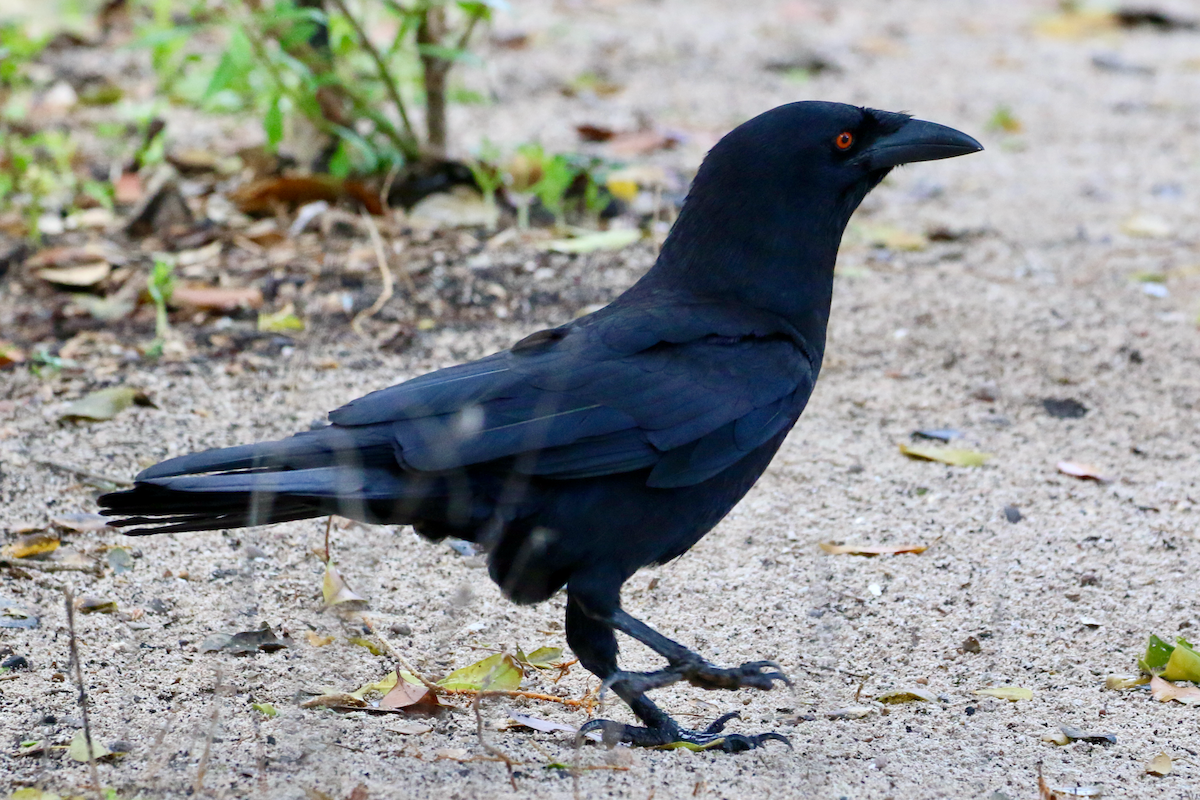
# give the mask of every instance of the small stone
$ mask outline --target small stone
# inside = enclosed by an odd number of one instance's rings
[[[1017,523],[1023,518],[1019,509],[1012,505],[1007,505],[1002,509],[1005,517],[1009,523]]]

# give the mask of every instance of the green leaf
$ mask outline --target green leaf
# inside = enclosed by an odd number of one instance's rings
[[[525,656],[524,662],[531,666],[542,669],[549,669],[561,661],[563,651],[562,648],[545,646],[535,650]]]
[[[1175,648],[1155,635],[1151,635],[1148,641],[1146,654],[1138,663],[1139,668],[1145,672],[1155,674],[1159,673],[1166,667]]]
[[[260,332],[267,332],[284,334],[302,331],[306,328],[303,321],[290,310],[286,309],[278,312],[259,315],[257,327]]]
[[[1167,663],[1161,674],[1164,679],[1174,681],[1183,680],[1200,683],[1200,655],[1188,644],[1186,640],[1181,637],[1176,640],[1176,646],[1171,654]]]
[[[284,132],[284,117],[280,102],[282,98],[277,94],[271,99],[263,119],[263,126],[269,147],[273,150],[277,148],[283,138]]]
[[[478,65],[482,63],[479,56],[465,49],[452,48],[440,45],[426,44],[420,44],[417,49],[420,55],[436,58],[440,60]]]
[[[60,415],[61,420],[106,421],[111,419],[134,403],[142,405],[152,405],[144,393],[130,387],[114,387],[94,392],[68,405]]]
[[[438,682],[438,685],[451,690],[472,690],[477,691],[492,690],[505,691],[518,689],[523,675],[523,670],[515,658],[508,654],[496,654],[471,665],[454,671]]]
[[[266,703],[252,703],[252,708],[269,718],[275,718],[278,714],[277,709],[272,704]]]

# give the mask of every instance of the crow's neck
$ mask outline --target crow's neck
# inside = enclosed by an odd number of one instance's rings
[[[832,294],[833,276],[838,248],[849,214],[838,208],[798,208],[781,201],[760,197],[716,207],[711,203],[698,203],[693,192],[667,239],[657,261],[634,289],[670,288],[709,298],[733,301],[781,315],[800,332],[808,344],[823,352]]]

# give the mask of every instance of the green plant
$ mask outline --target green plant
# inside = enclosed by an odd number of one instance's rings
[[[452,95],[448,79],[454,65],[479,61],[468,48],[479,23],[487,21],[501,0],[390,0],[351,6],[348,0],[279,0],[255,3],[237,0],[214,6],[193,5],[189,25],[176,24],[168,10],[173,0],[150,0],[150,14],[141,31],[140,43],[150,49],[160,84],[175,101],[190,103],[212,112],[248,112],[260,116],[269,145],[278,147],[291,127],[302,118],[329,136],[334,144],[329,155],[330,172],[377,172],[427,156],[443,158],[447,141],[446,104]],[[422,137],[414,127],[410,109],[421,102],[425,107],[426,131]],[[394,30],[387,44],[377,42],[368,31]],[[211,40],[221,40],[219,55],[212,53]]]
[[[147,290],[155,307],[155,338],[146,352],[147,357],[154,358],[161,356],[166,338],[170,332],[170,328],[167,310],[174,288],[174,263],[161,258],[156,258],[147,281]]]

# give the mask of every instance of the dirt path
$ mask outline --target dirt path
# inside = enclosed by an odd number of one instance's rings
[[[80,723],[67,673],[68,642],[58,583],[147,612],[137,620],[99,614],[80,616],[80,642],[98,739],[132,744],[131,754],[100,772],[121,797],[184,795],[196,782],[207,736],[213,736],[203,787],[221,797],[345,797],[360,783],[375,797],[1036,798],[1039,767],[1052,787],[1099,786],[1107,797],[1194,798],[1200,785],[1200,718],[1196,709],[1104,688],[1106,674],[1134,672],[1148,636],[1196,635],[1200,464],[1200,33],[1136,30],[1073,40],[1033,35],[1031,25],[1055,3],[727,2],[521,3],[500,26],[535,33],[531,50],[490,55],[489,80],[501,103],[455,111],[467,145],[480,130],[502,143],[540,138],[552,147],[574,146],[577,122],[633,127],[639,117],[694,133],[691,142],[656,159],[693,167],[712,136],[763,109],[796,98],[830,99],[904,110],[979,135],[985,154],[902,170],[869,198],[841,260],[827,365],[808,409],[767,476],[724,523],[681,561],[634,577],[624,596],[632,613],[724,664],[771,657],[796,678],[796,690],[728,696],[678,688],[660,693],[666,709],[696,721],[739,708],[738,731],[781,730],[795,744],[741,755],[586,750],[577,757],[564,734],[490,731],[489,739],[521,762],[514,792],[501,764],[437,757],[480,754],[471,713],[443,714],[423,736],[387,732],[398,718],[299,708],[307,690],[354,690],[392,667],[346,639],[362,630],[320,609],[319,523],[135,541],[135,569],[118,577],[3,572],[0,595],[41,615],[37,630],[0,630],[0,644],[29,659],[32,669],[0,684],[0,786],[26,786],[40,775],[64,795],[85,781],[87,769],[57,754],[48,762],[10,756],[24,739],[69,741]],[[0,417],[0,524],[9,528],[65,511],[92,511],[93,489],[37,460],[71,461],[120,477],[169,454],[287,434],[368,389],[504,345],[546,322],[538,319],[429,332],[402,356],[309,344],[236,375],[217,362],[135,367],[126,377],[160,405],[83,428],[55,424],[55,409],[90,386],[88,375],[40,381],[13,371]],[[474,561],[400,531],[351,526],[334,536],[338,566],[371,601],[373,618],[422,669],[438,673],[482,658],[479,646],[563,646],[560,599],[531,609],[506,604]],[[578,307],[610,297],[653,257],[649,249],[545,264]],[[907,460],[896,448],[914,428],[962,430],[963,444],[995,455],[982,469]],[[197,651],[211,632],[247,630],[263,619],[296,640],[286,651],[241,657]],[[926,553],[875,559],[822,553],[818,542],[930,545]],[[482,714],[500,724],[511,709],[577,725],[583,715],[545,703],[487,701]],[[564,97],[557,87],[584,71],[627,87],[613,97]],[[867,247],[889,227],[942,237],[915,251]],[[1064,725],[1116,736],[1116,744],[1042,742]],[[938,699],[883,707],[869,701],[891,688],[919,688]],[[1059,460],[1095,464],[1111,482],[1082,481],[1057,472]],[[1034,699],[1013,703],[972,694],[992,684],[1028,687]],[[1088,409],[1080,419],[1055,419],[1043,399],[1075,399]],[[837,67],[802,80],[786,68],[816,54]],[[1143,768],[1160,751],[1175,759],[1171,776],[1149,777]],[[83,551],[130,542],[107,533],[72,540]],[[592,684],[575,668],[557,687],[577,698]],[[574,761],[613,768],[568,775],[543,764]],[[987,127],[1004,106],[1022,127],[1014,134]],[[628,667],[654,664],[641,648],[627,647]],[[869,709],[858,720],[828,717],[853,705]],[[279,716],[264,720],[250,703],[273,703]],[[306,632],[337,640],[314,648]],[[532,256],[510,253],[514,272]]]

